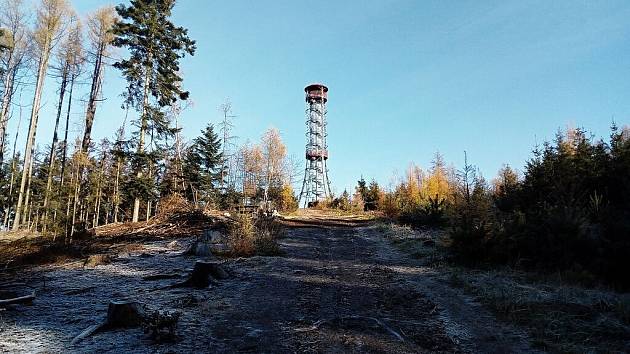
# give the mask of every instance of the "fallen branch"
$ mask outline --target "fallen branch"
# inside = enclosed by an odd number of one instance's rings
[[[174,273],[169,273],[167,274],[158,274],[148,275],[143,277],[142,280],[148,281],[155,280],[169,279],[180,278],[182,274]]]
[[[74,345],[80,341],[93,334],[99,331],[104,327],[105,323],[101,323],[101,324],[92,325],[83,331],[72,340],[71,345]]]
[[[3,307],[8,305],[17,304],[30,304],[35,298],[35,292],[33,291],[30,295],[0,300],[0,307]]]
[[[307,332],[317,330],[323,325],[339,321],[343,322],[345,320],[368,320],[374,323],[383,329],[394,337],[399,341],[403,342],[404,340],[403,336],[397,332],[380,320],[376,318],[372,317],[358,316],[342,316],[329,319],[323,319],[316,321],[311,327],[301,328],[295,329],[296,332]]]
[[[96,289],[96,286],[87,286],[89,287],[70,289],[68,290],[63,293],[65,295],[75,295],[87,292],[91,290]]]

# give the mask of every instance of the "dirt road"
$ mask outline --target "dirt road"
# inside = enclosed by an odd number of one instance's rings
[[[281,243],[286,255],[282,257],[258,257],[225,261],[225,266],[232,277],[204,290],[180,289],[163,289],[177,279],[152,281],[142,280],[144,276],[160,273],[176,273],[184,276],[197,258],[181,256],[181,249],[162,241],[143,245],[121,254],[113,263],[85,269],[78,263],[35,270],[24,277],[37,289],[38,296],[32,307],[20,306],[0,313],[0,352],[132,352],[136,353],[241,352],[271,353],[310,352],[339,353],[358,352],[405,353],[432,352],[481,352],[502,353],[531,351],[524,335],[497,322],[487,311],[440,280],[438,274],[394,250],[374,227],[351,228],[291,228]],[[181,311],[177,340],[171,343],[154,343],[138,329],[121,330],[99,333],[71,346],[72,338],[104,316],[109,300],[136,300],[155,308]],[[190,240],[179,240],[182,247]]]

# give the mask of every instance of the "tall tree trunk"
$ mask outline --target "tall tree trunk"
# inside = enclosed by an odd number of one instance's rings
[[[13,141],[11,172],[9,194],[9,199],[8,208],[9,208],[5,214],[4,222],[3,224],[8,230],[9,224],[9,216],[11,208],[13,204],[13,190],[15,182],[15,178],[17,173],[18,164],[16,160],[17,158],[17,143],[22,120],[22,108],[20,105],[19,112],[19,117],[14,143]]]
[[[23,175],[23,177],[25,173],[27,176],[26,188],[26,192],[25,205],[23,213],[24,213],[24,217],[26,220],[27,215],[30,215],[30,209],[32,206],[32,201],[30,201],[31,191],[32,173],[34,161],[33,160],[35,159],[31,159],[29,166],[24,170]]]
[[[96,194],[96,198],[94,212],[95,212],[93,224],[93,227],[97,227],[99,222],[100,211],[101,199],[101,194],[102,180],[104,172],[104,164],[106,156],[104,149],[100,165],[100,168],[98,176]]]
[[[91,141],[91,133],[96,111],[97,101],[101,90],[103,70],[102,69],[102,61],[105,48],[105,44],[101,42],[99,46],[93,73],[92,76],[92,81],[90,94],[86,112],[85,127],[82,143],[82,151],[87,154],[88,149]]]
[[[119,182],[120,178],[121,166],[122,162],[120,158],[118,158],[117,161],[116,175],[114,187],[113,203],[114,205],[114,223],[118,223],[119,206],[120,202],[119,201],[120,198],[119,193]]]
[[[55,152],[58,141],[58,131],[59,123],[62,112],[63,103],[68,81],[68,74],[69,68],[67,64],[63,69],[60,88],[59,99],[55,124],[49,156],[47,183],[46,187],[44,200],[43,204],[44,214],[42,222],[42,231],[45,235],[48,222],[48,205],[52,188],[53,170],[56,156]]]
[[[63,150],[61,164],[61,171],[60,186],[63,186],[65,177],[65,172],[67,156],[68,134],[69,128],[69,124],[71,109],[73,94],[73,90],[76,78],[76,74],[74,72],[71,76],[69,84],[70,85],[66,116],[65,129],[63,145]]]
[[[76,217],[78,198],[80,179],[81,178],[80,173],[80,169],[78,165],[77,166],[77,173],[75,177],[74,185],[73,190],[73,202],[71,222],[70,229],[70,243],[72,243],[75,229]]]
[[[74,188],[72,190],[68,189],[68,193],[66,201],[65,225],[65,241],[67,242],[71,232],[70,231],[70,212],[73,199],[74,192]],[[75,174],[75,170],[71,171],[70,186],[72,187],[74,186]]]
[[[12,229],[17,230],[20,225],[20,215],[22,211],[22,204],[24,200],[24,195],[27,182],[30,176],[31,168],[26,168],[32,165],[32,151],[34,146],[41,99],[42,90],[48,62],[48,55],[44,52],[40,57],[38,66],[37,77],[34,96],[27,139],[26,143],[24,163],[24,171],[30,173],[23,173],[21,180],[20,190],[16,207],[16,213]]]
[[[150,65],[146,68],[144,85],[142,115],[139,140],[137,152],[138,154],[142,154],[144,151],[145,137],[147,126],[148,126],[147,117],[149,98],[149,85],[150,75],[152,71],[152,66]],[[138,222],[139,216],[140,200],[137,196],[134,201],[134,205],[132,222]],[[137,172],[137,178],[141,179],[143,175],[141,167]],[[149,54],[149,63],[152,61],[151,57]]]

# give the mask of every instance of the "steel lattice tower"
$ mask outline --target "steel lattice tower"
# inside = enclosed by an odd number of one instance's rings
[[[314,203],[325,199],[331,197],[330,184],[326,162],[328,158],[326,122],[326,107],[328,95],[328,88],[322,84],[311,84],[305,88],[305,97],[307,105],[306,113],[307,137],[306,154],[305,156],[307,161],[302,189],[300,195],[300,204],[304,207],[309,207]]]

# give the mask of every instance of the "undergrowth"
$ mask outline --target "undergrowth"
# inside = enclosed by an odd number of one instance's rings
[[[284,229],[280,224],[272,220],[262,219],[255,220],[247,216],[238,216],[236,221],[228,227],[227,240],[227,244],[230,250],[230,256],[236,256],[248,257],[256,255],[269,256],[274,256],[281,255],[282,251],[277,241],[280,238],[284,236]]]
[[[630,294],[620,294],[606,289],[586,288],[566,283],[578,276],[565,273],[545,274],[519,271],[506,267],[483,270],[457,266],[448,254],[449,240],[443,237],[444,233],[413,229],[409,227],[392,224],[380,224],[376,229],[398,249],[431,265],[439,265],[445,281],[471,295],[493,312],[499,319],[522,326],[529,332],[533,345],[543,350],[557,353],[576,352],[628,352],[630,340]],[[424,242],[432,238],[436,246],[427,246]]]

